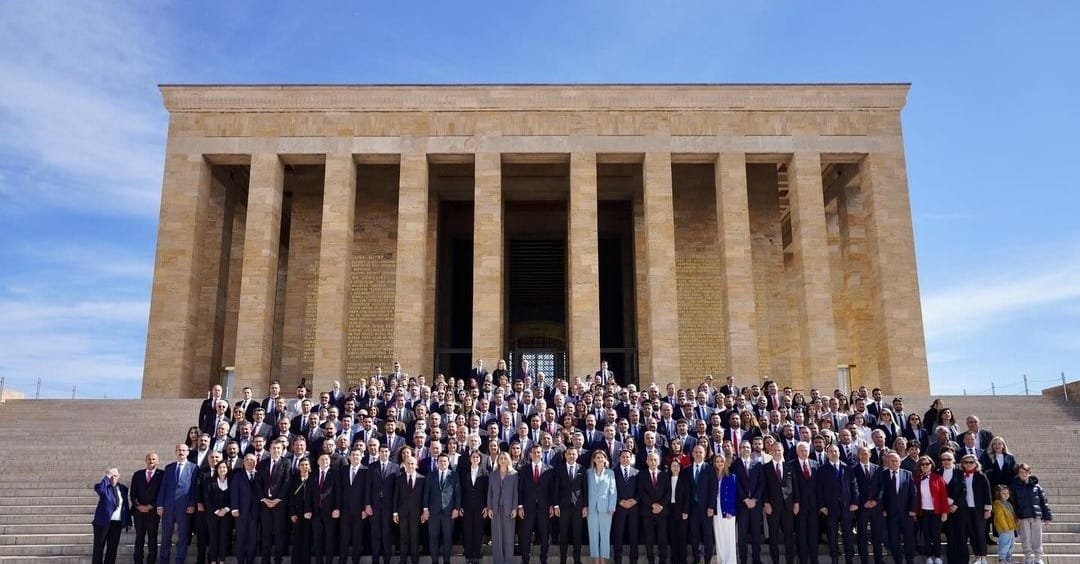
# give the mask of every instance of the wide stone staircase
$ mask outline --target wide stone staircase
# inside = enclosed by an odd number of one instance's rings
[[[106,466],[118,466],[125,484],[136,469],[142,468],[146,451],[157,450],[164,465],[174,458],[172,449],[195,419],[199,400],[21,400],[0,404],[0,564],[39,562],[90,562],[92,538],[90,522],[97,497],[90,487],[100,479]],[[1055,522],[1043,535],[1048,564],[1080,564],[1080,407],[1045,397],[1004,396],[988,397],[943,397],[959,419],[970,413],[979,414],[986,426],[1004,437],[1017,457],[1032,464],[1049,496]],[[133,532],[122,536],[119,561],[130,561]],[[922,413],[929,404],[929,398],[904,398],[910,412]],[[465,561],[456,555],[454,563]],[[191,550],[188,561],[195,561]]]

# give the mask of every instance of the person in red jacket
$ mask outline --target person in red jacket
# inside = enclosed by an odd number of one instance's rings
[[[933,471],[934,464],[930,457],[925,455],[918,458],[918,469],[916,475],[916,489],[918,501],[917,520],[925,545],[925,556],[927,564],[942,564],[940,535],[942,523],[947,520],[949,513],[949,501],[946,484],[941,476]]]

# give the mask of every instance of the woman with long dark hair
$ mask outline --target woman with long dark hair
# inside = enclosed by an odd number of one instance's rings
[[[229,464],[223,461],[215,466],[211,475],[212,479],[206,481],[203,485],[202,497],[206,512],[207,526],[209,534],[209,543],[207,553],[208,561],[212,564],[218,563],[223,564],[228,554],[228,549],[232,526],[232,520],[230,504],[231,493],[229,489]]]
[[[307,564],[310,560],[312,536],[312,512],[311,493],[317,486],[312,485],[312,476],[310,460],[305,457],[298,464],[298,474],[292,477],[289,487],[289,510],[291,525],[291,537],[290,552],[291,562],[299,564]]]
[[[484,518],[489,516],[487,510],[487,495],[489,474],[482,462],[482,456],[478,449],[470,452],[467,459],[463,458],[457,468],[460,490],[462,515],[461,516],[464,555],[466,560],[469,564],[479,563],[482,557],[481,550]]]

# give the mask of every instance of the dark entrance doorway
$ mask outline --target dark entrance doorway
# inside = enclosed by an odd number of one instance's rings
[[[511,366],[518,367],[522,358],[528,358],[535,373],[543,372],[545,384],[552,384],[555,378],[565,378],[567,374],[566,353],[567,349],[566,250],[566,202],[547,201],[543,202],[513,202],[508,205],[506,215],[507,237],[506,252],[508,304],[508,347]]]
[[[599,235],[598,239],[600,336],[601,360],[606,361],[621,385],[638,384],[636,345],[635,289],[634,280],[633,219],[631,202],[625,200],[599,202]]]

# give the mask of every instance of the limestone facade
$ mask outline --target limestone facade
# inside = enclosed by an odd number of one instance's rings
[[[917,395],[929,389],[900,116],[909,87],[903,84],[829,85],[255,86],[161,86],[170,117],[143,386],[144,397],[199,397],[227,366],[235,367],[234,390],[249,384],[260,398],[272,379],[288,390],[303,379],[320,391],[335,379],[351,385],[398,360],[411,375],[449,373],[447,358],[483,359],[490,369],[513,348],[522,310],[509,281],[511,240],[563,241],[562,311],[545,313],[545,329],[562,348],[570,376],[592,373],[609,354],[627,355],[623,370],[631,382],[692,385],[708,373],[746,383],[771,376],[801,389],[868,385]],[[450,311],[465,343],[451,344],[436,331]],[[621,271],[622,284],[601,284],[611,267]],[[839,366],[850,367],[851,381],[839,382]],[[617,285],[625,295],[608,300]]]

